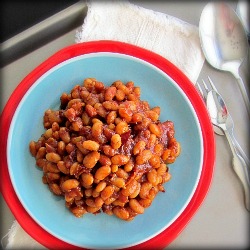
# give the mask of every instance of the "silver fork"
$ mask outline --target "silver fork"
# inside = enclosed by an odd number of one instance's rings
[[[199,91],[205,102],[213,125],[221,129],[224,133],[229,143],[233,156],[232,162],[234,170],[238,176],[242,183],[244,189],[245,199],[245,205],[248,211],[250,211],[250,181],[249,183],[250,175],[250,162],[246,155],[236,140],[234,136],[233,130],[234,126],[232,118],[229,113],[227,109],[226,105],[220,94],[219,94],[210,77],[208,77],[209,88],[203,79],[202,81],[202,85],[199,83],[196,84]]]

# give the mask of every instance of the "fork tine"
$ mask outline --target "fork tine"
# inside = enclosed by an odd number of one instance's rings
[[[218,92],[213,82],[209,76],[207,77],[211,86],[214,91]]]
[[[205,96],[203,91],[201,87],[199,82],[196,82],[196,85],[199,92],[203,99],[205,100]]]
[[[203,85],[206,91],[207,94],[209,91],[209,89],[207,85],[203,79],[202,78]]]

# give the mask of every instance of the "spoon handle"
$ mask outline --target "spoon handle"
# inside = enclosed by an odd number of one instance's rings
[[[247,92],[245,85],[241,77],[239,75],[237,76],[236,77],[237,81],[241,92],[243,97],[243,99],[245,103],[248,114],[250,117],[250,102]]]
[[[235,141],[236,141],[232,133],[230,133],[226,130],[225,129],[225,134],[227,138],[231,149],[233,154],[233,159],[232,164],[233,162],[233,168],[239,179],[241,180],[244,191],[244,195],[245,205],[247,210],[250,211],[250,180],[249,182],[250,174],[250,169],[249,164],[247,167],[247,162],[244,160],[245,156],[243,154],[243,158],[239,153],[240,152],[236,150],[235,145]]]

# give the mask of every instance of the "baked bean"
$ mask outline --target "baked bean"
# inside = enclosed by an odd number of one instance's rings
[[[122,178],[126,180],[127,179],[128,179],[129,174],[123,169],[122,168],[118,168],[118,171],[117,169],[116,174],[117,176]]]
[[[159,168],[160,167],[161,161],[160,157],[157,155],[153,155],[149,160],[150,165],[154,168]]]
[[[99,182],[95,189],[97,192],[101,192],[106,186],[107,185],[106,181],[103,181]]]
[[[86,204],[90,207],[95,207],[93,208],[97,207],[93,198],[87,198],[85,201]]]
[[[47,153],[46,155],[46,159],[51,162],[56,163],[60,161],[61,160],[61,156],[59,154],[55,153]]]
[[[45,138],[47,139],[51,137],[52,137],[52,132],[53,134],[52,128],[50,128],[46,130],[44,134]]]
[[[134,113],[132,116],[131,122],[134,123],[141,123],[142,122],[143,116],[139,113]]]
[[[130,198],[136,198],[139,194],[141,188],[141,184],[138,182],[137,181],[137,186],[135,190],[129,197]]]
[[[86,113],[88,112],[83,112],[82,117],[83,126],[84,124],[85,126],[89,125],[91,117],[90,119],[90,116]]]
[[[163,152],[164,148],[163,149],[163,144],[159,143],[155,145],[154,148],[154,153],[159,156],[161,156]]]
[[[149,150],[143,150],[140,154],[136,156],[136,163],[139,165],[141,165],[147,162],[152,156],[152,152]]]
[[[75,179],[70,179],[66,180],[65,182],[63,182],[61,187],[64,192],[67,192],[79,186],[80,182]]]
[[[113,164],[111,166],[111,171],[114,173],[118,171],[119,167],[119,165]]]
[[[55,163],[49,162],[46,164],[47,171],[50,172],[55,173],[59,173],[60,171]]]
[[[113,186],[109,186],[111,185],[107,186],[101,191],[101,197],[104,201],[110,197],[112,197],[110,196],[114,193],[114,189]]]
[[[31,141],[29,145],[29,148],[32,155],[33,156],[35,157],[37,152],[36,148],[36,144],[35,141]]]
[[[98,213],[98,210],[101,208],[97,207],[94,207],[86,206],[86,209],[88,213],[93,213],[94,215],[97,211]]]
[[[138,98],[135,94],[131,93],[129,94],[128,95],[127,99],[131,101],[136,101]]]
[[[111,159],[112,164],[119,165],[123,165],[127,163],[128,163],[128,162],[130,158],[128,156],[121,154],[116,154],[118,155],[114,155]]]
[[[87,213],[86,209],[84,207],[80,206],[75,206],[77,207],[70,207],[70,211],[77,217],[79,218],[81,217],[86,213]]]
[[[111,173],[111,169],[110,166],[106,165],[108,166],[102,166],[99,168],[97,170],[95,174],[95,178],[99,180],[102,180],[106,177]]]
[[[111,165],[111,161],[110,158],[105,155],[101,154],[100,153],[99,163],[100,161],[101,165]]]
[[[129,205],[131,209],[135,211],[136,213],[140,214],[144,213],[144,207],[142,206],[141,205],[136,199],[130,199],[129,201]]]
[[[137,213],[128,206],[127,208],[126,206],[126,210],[127,210],[129,214],[129,218],[125,220],[128,221],[132,221],[135,217],[136,216],[139,214]]]
[[[65,148],[68,154],[69,154],[74,151],[75,151],[75,145],[72,143],[68,143]]]
[[[63,196],[65,200],[65,206],[77,217],[81,217],[86,213],[96,214],[102,212],[115,215],[119,218],[128,221],[133,220],[135,216],[144,213],[145,208],[149,207],[159,192],[165,192],[163,184],[171,179],[169,169],[165,164],[173,163],[180,154],[181,148],[175,137],[174,123],[170,121],[160,122],[160,107],[151,107],[147,101],[140,100],[141,92],[140,87],[135,86],[131,80],[125,84],[119,80],[108,87],[94,78],[86,78],[81,85],[75,85],[69,93],[62,93],[60,100],[60,110],[49,109],[44,112],[43,123],[45,130],[38,140],[30,142],[29,149],[32,156],[36,158],[36,165],[43,171],[42,182],[47,185],[53,194]]]
[[[162,181],[163,183],[168,182],[171,178],[171,174],[167,172],[163,174],[162,177]]]
[[[158,184],[157,171],[154,169],[153,169],[147,173],[147,178],[150,183],[154,186],[156,186]]]
[[[52,128],[51,126],[53,132],[58,131],[60,128],[59,124],[57,122],[53,122],[52,124]]]
[[[121,84],[117,86],[117,89],[121,90],[126,94],[124,95],[128,95],[130,92],[129,88],[126,88],[128,87],[123,84]]]
[[[115,117],[116,119],[117,115],[116,111],[110,111],[108,114],[106,120],[107,118],[107,124],[113,124],[115,121]]]
[[[88,188],[87,190],[86,188],[84,192],[86,197],[91,197],[93,192],[93,189],[92,188]]]
[[[145,208],[149,207],[151,205],[152,201],[153,200],[149,199],[145,198],[147,199],[140,199],[139,201],[140,205],[144,207]]]
[[[37,152],[36,155],[36,159],[40,159],[45,157],[44,156],[46,155],[46,148],[44,147],[40,147]]]
[[[104,201],[105,206],[106,205],[110,205],[117,199],[114,197],[110,197],[108,198]]]
[[[140,188],[139,196],[143,199],[148,198],[149,192],[152,187],[152,183],[149,182],[145,182],[141,184],[141,190]]]
[[[125,93],[120,89],[119,88],[116,92],[116,95],[115,96],[118,101],[123,101],[125,97]]]
[[[148,125],[150,126],[149,127],[150,131],[158,137],[162,136],[161,135],[161,131],[157,124],[152,123]]]
[[[140,153],[145,149],[146,143],[145,141],[140,141],[136,143],[133,149],[133,154],[136,155]]]
[[[93,117],[97,115],[97,112],[95,108],[89,104],[87,104],[85,108],[85,110],[87,114],[89,117]]]
[[[47,164],[48,161],[46,159],[42,158],[36,160],[36,165],[41,168],[43,169]]]
[[[125,196],[129,196],[135,192],[137,188],[137,181],[135,180],[133,180],[126,186],[127,187],[120,192]]]
[[[50,183],[49,186],[50,190],[56,195],[60,195],[58,196],[62,195],[62,192],[58,184],[54,183]]]
[[[159,114],[156,112],[152,110],[148,110],[150,111],[146,111],[146,114],[148,118],[149,118],[154,122],[158,121],[159,117]]]
[[[128,123],[132,120],[133,111],[130,109],[124,107],[120,107],[122,108],[119,108],[118,112],[120,117]]]
[[[122,121],[118,123],[115,129],[115,132],[120,135],[125,133],[128,132],[129,128],[127,122],[123,121]]]
[[[83,85],[87,90],[92,91],[92,90],[94,87],[96,83],[96,79],[94,78],[86,78],[85,80],[84,78]]]
[[[59,154],[59,155],[63,155],[65,151],[65,146],[66,148],[65,143],[64,141],[59,141],[58,144],[57,150]]]
[[[121,201],[116,199],[116,200],[112,202],[112,205],[122,207],[124,207],[126,203],[125,202],[121,202]]]
[[[147,147],[149,148],[153,148],[155,146],[157,139],[156,135],[154,134],[150,134],[150,136],[147,143]]]
[[[171,164],[175,162],[176,158],[175,156],[170,155],[164,162],[167,164]]]
[[[112,184],[120,188],[126,187],[125,186],[125,180],[124,179],[119,177],[114,177],[116,178],[112,179]]]
[[[118,207],[114,207],[113,209],[113,213],[119,218],[123,220],[125,220],[129,218],[129,213],[125,208],[117,206]]]
[[[86,186],[87,187],[92,185],[94,180],[93,176],[91,175],[93,174],[87,173],[82,173],[81,176],[83,186]]]
[[[111,101],[115,96],[117,91],[116,87],[112,86],[110,87],[108,87],[105,92],[104,97],[105,100],[107,101]]]
[[[100,192],[97,192],[94,188],[92,192],[92,197],[95,198],[99,196],[100,196]]]
[[[77,162],[82,163],[84,158],[83,153],[78,149],[76,149],[76,156]]]
[[[135,95],[139,98],[141,93],[141,88],[139,87],[134,87],[133,91]]]
[[[115,149],[113,148],[109,145],[104,145],[103,147],[103,151],[105,155],[110,156],[114,156],[115,154]]]
[[[171,139],[169,144],[171,151],[171,155],[175,156],[175,157],[179,156],[181,149],[180,143],[175,140],[176,139]]]
[[[100,144],[92,140],[87,140],[85,141],[84,141],[82,145],[83,145],[83,149],[84,148],[91,151],[98,151],[100,145],[98,145]]]
[[[121,144],[122,144],[120,135],[118,134],[114,134],[111,138],[111,146],[115,149],[116,149],[120,148]]]
[[[157,106],[157,107],[152,108],[151,110],[155,112],[159,115],[160,115],[160,107]]]
[[[130,159],[124,166],[124,170],[127,172],[131,172],[134,167],[134,161]]]
[[[105,101],[104,103],[103,101],[103,106],[106,110],[111,111],[116,111],[117,110],[119,106],[117,102],[115,101]]]
[[[95,90],[98,92],[102,92],[100,91],[104,90],[105,87],[103,83],[99,81],[96,81],[95,84]]]
[[[64,161],[58,161],[57,166],[60,171],[65,174],[69,174],[70,170],[70,169],[66,167],[66,165]]]
[[[101,137],[101,135],[103,131],[103,126],[102,122],[94,122],[94,123],[91,129],[93,137],[98,138],[100,135]]]
[[[83,147],[83,143],[81,142],[76,142],[76,146],[80,152],[84,155],[88,154],[90,151],[87,149]]]
[[[121,119],[123,118],[117,117],[116,117],[114,122],[115,124],[116,125],[117,125],[124,120]]]
[[[69,131],[66,129],[68,128],[62,127],[59,129],[59,135],[62,141],[66,142],[64,143],[69,143],[71,138],[70,137]]]
[[[100,197],[96,197],[95,199],[95,203],[96,207],[101,208],[104,202],[104,200]]]
[[[157,174],[161,176],[162,175],[165,173],[166,173],[167,169],[167,166],[163,163],[161,164],[160,165],[160,166],[157,170]]]
[[[83,161],[83,165],[87,168],[91,168],[90,169],[94,167],[100,158],[100,153],[96,151],[94,151],[89,153],[84,157]]]

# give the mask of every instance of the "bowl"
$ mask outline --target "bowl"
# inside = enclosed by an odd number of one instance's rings
[[[1,170],[6,169],[4,176],[6,183],[1,189],[7,203],[20,224],[31,236],[48,248],[62,246],[72,248],[107,249],[146,247],[159,245],[166,246],[180,233],[201,204],[208,190],[212,177],[215,155],[213,131],[207,112],[202,100],[192,84],[184,74],[167,60],[158,55],[138,47],[124,43],[109,41],[99,41],[79,44],[67,47],[53,55],[28,75],[19,85],[10,98],[4,110],[1,118],[4,122],[1,131],[5,145]],[[87,214],[80,218],[74,217],[65,206],[64,199],[53,195],[41,181],[42,173],[35,165],[35,160],[30,154],[28,145],[31,140],[37,140],[44,131],[43,124],[43,114],[48,108],[59,109],[59,102],[62,92],[68,92],[77,84],[82,84],[83,78],[94,77],[108,86],[116,80],[131,81],[141,88],[141,99],[148,101],[151,107],[160,106],[161,110],[160,121],[170,120],[174,122],[176,131],[175,138],[180,142],[182,149],[181,154],[174,163],[169,166],[172,177],[171,181],[165,184],[166,192],[158,194],[151,206],[145,210],[144,214],[135,217],[133,221],[127,222],[103,213],[97,215]]]

